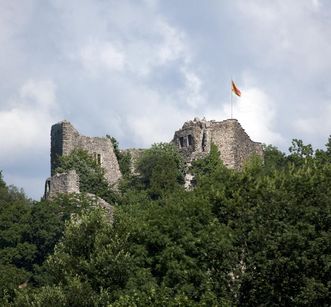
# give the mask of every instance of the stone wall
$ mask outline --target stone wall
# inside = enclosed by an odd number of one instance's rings
[[[113,145],[110,139],[105,137],[89,137],[80,135],[78,131],[67,121],[63,121],[52,126],[51,131],[51,174],[53,175],[58,164],[58,158],[61,156],[70,154],[75,149],[81,149],[85,150],[99,162],[105,171],[105,176],[110,185],[114,184],[120,179],[121,175],[117,159],[115,155]]]
[[[69,172],[60,174],[58,173],[47,179],[45,185],[45,191],[44,198],[46,199],[50,199],[55,197],[59,194],[78,193],[80,192],[79,185],[79,177],[75,170],[70,170]]]
[[[209,128],[210,124],[205,120],[200,120],[196,118],[192,121],[185,122],[181,130],[176,131],[172,142],[177,146],[187,162],[189,162],[197,158],[202,157],[208,154],[210,150],[210,130]]]
[[[235,145],[234,158],[235,163],[234,168],[238,169],[242,167],[246,160],[253,155],[257,155],[263,157],[263,151],[262,144],[257,142],[253,142],[237,120],[233,120],[234,122],[233,137],[235,141]]]
[[[44,199],[51,200],[56,197],[60,194],[66,194],[75,193],[76,197],[80,192],[79,177],[75,170],[71,170],[66,173],[58,173],[47,179],[45,185],[45,190]],[[114,209],[113,206],[101,198],[93,194],[89,193],[85,193],[85,196],[91,200],[91,206],[102,208],[107,214],[109,218],[110,222],[113,222],[113,213]],[[79,201],[79,195],[76,200]]]
[[[196,159],[204,157],[210,153],[211,144],[215,144],[220,152],[220,157],[228,168],[240,169],[248,158],[254,154],[263,156],[262,144],[252,141],[238,121],[234,119],[230,119],[219,122],[196,119],[185,122],[182,128],[175,132],[172,142],[178,147],[180,152],[184,157],[188,166]],[[105,176],[110,185],[116,184],[121,177],[118,161],[115,155],[113,145],[109,138],[92,137],[82,136],[68,121],[63,121],[52,126],[51,131],[51,175],[53,176],[46,181],[45,193],[45,197],[52,197],[59,193],[74,193],[79,192],[79,178],[75,171],[62,174],[54,174],[58,164],[58,158],[69,154],[75,149],[84,149],[98,161],[105,170]],[[135,164],[144,151],[143,149],[128,149],[121,152],[131,154],[131,168],[132,174],[136,172]]]
[[[227,167],[236,169],[240,169],[248,158],[254,154],[263,156],[262,144],[252,141],[236,119],[230,119],[219,122],[215,121],[208,121],[204,119],[200,120],[196,118],[192,121],[185,122],[181,130],[176,131],[172,142],[177,146],[185,158],[187,163],[189,163],[193,160],[206,156],[210,151],[211,145],[212,143],[216,145],[220,153],[220,157]]]

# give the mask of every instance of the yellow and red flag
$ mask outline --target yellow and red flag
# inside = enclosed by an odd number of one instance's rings
[[[232,83],[232,92],[233,92],[238,96],[240,97],[241,96],[241,92],[233,81],[231,81]]]

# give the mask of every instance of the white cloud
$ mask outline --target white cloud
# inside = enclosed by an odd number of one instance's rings
[[[121,86],[127,86],[122,96],[123,102],[117,107],[117,111],[121,114],[125,114],[121,120],[121,126],[119,127],[122,131],[120,134],[123,138],[125,134],[130,140],[130,146],[141,147],[147,147],[156,142],[167,142],[171,140],[175,131],[184,121],[193,116],[192,112],[178,108],[175,99],[172,95],[163,95],[158,92],[143,85],[135,84],[128,84],[124,82]],[[116,128],[111,130],[116,131]]]
[[[181,31],[173,27],[158,15],[154,15],[151,20],[139,20],[138,26],[142,32],[137,35],[135,30],[131,29],[132,34],[123,34],[118,39],[118,43],[122,45],[126,55],[128,72],[140,78],[150,78],[153,74],[157,74],[160,67],[165,66],[175,61],[179,61],[178,66],[187,64],[190,60],[191,55],[186,40],[185,34]],[[148,33],[147,37],[143,33]],[[129,41],[126,36],[130,37]]]
[[[147,146],[154,142],[169,140],[175,129],[179,128],[178,124],[191,117],[192,111],[206,103],[203,93],[204,87],[203,81],[193,66],[192,59],[193,52],[189,44],[189,39],[184,31],[167,21],[158,11],[157,1],[146,0],[139,4],[130,1],[116,2],[112,3],[111,8],[104,8],[105,15],[99,14],[96,26],[91,25],[92,29],[88,29],[83,40],[80,32],[73,32],[72,47],[76,50],[70,60],[79,62],[88,74],[92,76],[101,76],[110,83],[108,88],[111,98],[107,105],[96,100],[95,104],[106,109],[103,113],[96,116],[105,118],[114,114],[120,114],[120,120],[112,121],[105,120],[108,126],[120,136],[127,134],[132,135],[131,143],[137,146]],[[156,83],[162,69],[167,70],[169,81],[175,76],[184,84],[179,88],[177,84],[173,90],[165,91],[163,84]],[[67,28],[70,34],[72,27],[68,26],[71,22],[75,24],[86,21],[75,16],[72,21],[66,18]],[[91,15],[98,13],[94,6],[89,10],[84,10],[83,15],[88,14],[88,19],[93,19]],[[69,9],[66,4],[62,3],[61,7],[67,14]],[[123,125],[123,127],[111,127],[115,125]],[[185,118],[184,113],[191,116]],[[183,108],[189,110],[183,112]],[[87,3],[93,6],[92,2]]]
[[[295,131],[311,135],[316,139],[328,132],[330,112],[327,106],[316,111],[316,101],[330,101],[331,33],[330,4],[325,0],[266,1],[262,0],[210,1],[192,3],[186,0],[173,4],[167,1],[149,0],[94,1],[90,0],[0,1],[0,89],[2,99],[0,109],[0,134],[1,142],[0,161],[7,173],[18,180],[22,172],[29,173],[22,163],[14,170],[7,167],[9,159],[20,161],[23,155],[29,160],[42,150],[46,157],[42,167],[48,175],[49,127],[58,120],[57,105],[78,128],[88,135],[116,134],[120,143],[126,146],[149,146],[152,142],[168,141],[184,121],[199,116],[207,115],[209,119],[222,120],[230,117],[230,103],[220,104],[230,96],[223,87],[230,74],[241,76],[248,70],[254,78],[254,82],[238,82],[244,96],[235,102],[235,115],[253,140],[280,145],[283,141],[282,136],[289,138]],[[325,123],[323,128],[318,122],[321,117]],[[219,102],[220,110],[211,109]]]
[[[234,108],[234,112],[238,112],[237,118],[245,128],[250,136],[256,140],[262,142],[269,144],[274,144],[278,145],[283,142],[283,138],[279,133],[275,131],[276,109],[275,102],[268,95],[258,88],[243,88],[243,94]]]
[[[48,80],[37,81],[35,80],[28,80],[20,89],[17,97],[12,101],[7,109],[0,110],[0,137],[1,141],[0,162],[4,162],[22,157],[48,147],[49,139],[49,133],[50,125],[54,122],[55,118],[54,114],[56,110],[55,85],[52,81]]]
[[[0,44],[5,44],[12,43],[15,38],[15,36],[25,29],[24,28],[29,21],[34,5],[34,0],[27,0],[23,2],[18,0],[13,0],[11,1],[0,1]]]
[[[204,105],[206,101],[202,93],[202,81],[199,77],[194,71],[190,70],[187,68],[182,68],[181,70],[184,77],[185,82],[185,86],[183,88],[179,93],[179,97],[180,101],[186,102],[187,105],[194,109],[195,109]]]
[[[283,137],[277,132],[275,127],[276,113],[276,108],[275,103],[267,94],[257,87],[248,87],[246,88],[241,88],[242,94],[240,98],[233,97],[233,118],[239,119],[238,120],[246,131],[252,140],[268,144],[279,145],[283,143]],[[230,118],[231,112],[231,103],[229,102],[224,104],[224,107],[220,111],[208,110],[206,114],[208,118],[214,118],[221,119]]]
[[[104,73],[120,72],[133,77],[144,78],[150,78],[161,67],[178,60],[180,65],[190,63],[191,56],[185,33],[179,29],[174,27],[157,12],[157,4],[154,0],[139,5],[133,2],[124,1],[123,3],[113,3],[106,5],[103,12],[98,11],[93,2],[88,2],[87,6],[92,8],[88,10],[82,10],[80,15],[70,13],[72,9],[67,3],[57,3],[63,11],[62,19],[65,24],[64,28],[68,31],[67,35],[70,39],[65,46],[65,56],[74,61],[78,60],[86,71],[94,76]],[[90,28],[86,28],[86,19],[97,21]],[[85,30],[84,37],[77,28]],[[67,51],[69,46],[72,50],[69,57]],[[110,14],[103,15],[106,11]]]
[[[312,2],[313,7],[318,10],[319,9],[321,8],[321,4],[320,0],[311,0]]]
[[[186,63],[190,61],[190,53],[187,46],[185,41],[186,39],[184,33],[173,27],[168,23],[160,18],[156,23],[156,28],[161,38],[161,43],[159,47],[158,46],[158,51],[156,59],[156,63],[159,62],[162,64],[164,64],[170,61],[173,61],[179,58],[183,58]]]
[[[143,112],[139,116],[128,117],[128,124],[130,129],[132,133],[132,138],[135,139],[137,146],[147,147],[154,143],[165,142],[171,141],[175,131],[179,129],[181,126],[187,119],[192,118],[192,114],[183,111],[179,111],[177,108],[172,105],[164,105],[156,103],[149,112]]]
[[[39,81],[33,80],[27,80],[23,85],[20,91],[18,104],[23,108],[34,109],[35,111],[40,113],[44,111],[47,112],[51,110],[55,105],[56,100],[55,89],[56,91],[55,85],[52,81],[48,80]]]
[[[325,139],[331,132],[331,120],[330,122],[331,114],[331,108],[330,103],[326,103],[324,109],[323,107],[323,112],[316,114],[317,115],[306,116],[303,118],[298,118],[294,120],[293,125],[294,129],[300,135],[304,135],[310,138],[313,137],[317,137],[322,135]],[[323,106],[323,102],[319,102],[322,104]]]
[[[331,68],[331,62],[325,60],[329,55],[331,51],[331,42],[329,38],[331,34],[331,23],[328,15],[323,16],[319,10],[322,6],[321,2],[317,0],[298,0],[286,1],[278,0],[270,2],[270,1],[253,0],[251,1],[242,0],[237,2],[241,17],[246,26],[246,30],[248,34],[247,41],[251,42],[250,47],[250,51],[258,55],[260,60],[263,64],[273,68],[279,65],[286,71],[288,71],[300,80],[312,79],[318,77],[319,74],[328,72]]]
[[[115,47],[109,42],[103,42],[91,41],[90,43],[83,47],[80,52],[79,57],[84,68],[92,75],[96,75],[100,72],[110,71],[116,71],[118,72],[123,71],[125,64],[125,57],[123,53],[119,49]]]

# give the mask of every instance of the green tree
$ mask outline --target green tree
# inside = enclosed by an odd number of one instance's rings
[[[264,160],[265,168],[266,171],[271,171],[275,169],[279,169],[283,168],[287,166],[287,162],[286,155],[282,152],[276,147],[271,145],[263,145]]]
[[[110,294],[123,287],[131,271],[131,266],[130,255],[126,252],[127,234],[118,232],[114,233],[110,223],[109,217],[100,209],[90,207],[79,214],[72,216],[71,222],[67,224],[64,235],[61,241],[57,246],[54,253],[47,261],[45,265],[49,278],[44,286],[34,291],[23,291],[19,295],[16,301],[16,305],[31,305],[39,303],[42,306],[49,304],[52,306],[56,306],[58,298],[63,306],[100,306],[98,305],[107,306],[101,301],[109,301]]]
[[[232,229],[235,242],[234,246],[237,252],[238,266],[233,266],[233,271],[237,273],[238,279],[232,288],[236,293],[238,300],[236,304],[242,306],[268,305],[281,306],[327,306],[329,300],[330,286],[328,279],[331,270],[327,264],[330,253],[330,221],[331,201],[329,188],[331,176],[329,163],[316,164],[311,147],[296,143],[299,147],[292,151],[289,158],[290,163],[287,167],[283,156],[270,147],[272,156],[266,164],[254,158],[240,172],[223,169],[212,160],[212,154],[202,161],[198,161],[192,166],[198,165],[196,193],[203,195],[212,206],[214,214],[218,217],[219,221]]]
[[[216,171],[220,169],[225,169],[224,165],[220,158],[220,153],[216,145],[212,143],[210,152],[205,158],[196,160],[192,162],[192,166],[190,170],[194,176],[196,181],[200,182],[199,181],[203,178],[207,178],[213,174]]]
[[[7,298],[10,299],[14,296],[14,291],[19,285],[27,280],[31,275],[30,271],[32,267],[36,252],[36,247],[28,242],[27,243],[26,237],[30,226],[28,221],[32,203],[29,199],[27,199],[22,191],[18,191],[15,187],[7,187],[0,172],[0,259],[0,304],[4,303]]]
[[[59,241],[63,234],[66,220],[69,220],[72,214],[78,213],[82,210],[92,205],[91,200],[83,195],[72,195],[60,195],[56,198],[51,200],[45,200],[35,203],[32,207],[28,222],[30,226],[27,235],[28,242],[35,245],[37,249],[36,257],[34,261],[34,265],[42,265],[48,255],[53,253],[55,244]]]
[[[330,301],[331,209],[331,183],[330,138],[325,150],[313,151],[311,145],[305,145],[299,140],[293,140],[289,156],[285,155],[273,146],[266,146],[264,161],[257,157],[252,157],[240,171],[227,169],[221,161],[216,147],[212,145],[211,152],[205,158],[194,162],[191,169],[196,181],[195,188],[191,191],[182,190],[184,165],[178,153],[171,145],[157,144],[145,152],[138,164],[138,175],[126,178],[121,188],[121,206],[116,207],[113,225],[102,210],[89,205],[81,212],[64,208],[65,202],[59,201],[60,209],[46,213],[52,209],[35,206],[20,207],[21,197],[18,191],[9,193],[6,186],[2,200],[11,206],[4,208],[4,221],[10,221],[0,234],[6,244],[1,259],[0,268],[4,273],[3,284],[9,282],[9,273],[15,277],[12,288],[3,287],[3,303],[13,298],[15,284],[33,274],[34,287],[18,290],[15,305],[80,306],[304,306],[328,306]],[[37,270],[30,271],[31,265],[42,263],[46,257],[46,263]],[[42,225],[42,219],[50,219],[50,225]],[[29,226],[33,220],[39,221],[34,227]],[[65,229],[63,238],[59,229]],[[8,289],[12,291],[8,298]],[[79,208],[81,201],[76,201]]]
[[[118,195],[111,188],[105,178],[105,172],[103,168],[97,163],[97,161],[84,150],[78,149],[74,150],[68,155],[60,157],[59,162],[59,166],[55,171],[61,173],[71,170],[76,170],[79,176],[80,186],[80,191],[94,194],[102,198],[110,203],[114,203],[118,202]]]
[[[165,302],[172,306],[181,302],[184,306],[213,305],[231,303],[232,295],[229,284],[231,269],[236,261],[233,253],[231,231],[227,226],[220,224],[213,214],[208,203],[192,194],[187,198],[185,192],[178,192],[177,196],[171,197],[162,205],[154,201],[138,205],[118,207],[113,226],[101,210],[89,210],[73,217],[66,227],[64,237],[55,249],[55,253],[47,261],[46,270],[51,277],[43,287],[28,292],[24,291],[18,297],[16,304],[32,305],[38,302],[54,302],[60,297],[66,306],[100,306],[134,304],[141,305],[149,303],[160,306]]]
[[[0,281],[0,304],[5,305],[11,301],[14,297],[19,285],[23,284],[30,286],[40,284],[42,280],[49,277],[43,273],[42,265],[44,261],[49,254],[53,253],[55,245],[61,237],[64,229],[65,221],[70,218],[71,214],[77,212],[90,205],[90,201],[83,199],[83,195],[70,196],[64,195],[52,201],[33,202],[26,198],[24,194],[13,187],[7,187],[2,180],[0,195]]]
[[[2,189],[0,193],[1,193],[0,196],[3,192],[3,188],[4,189],[6,185],[4,181],[3,180],[2,171],[0,171],[0,189]]]
[[[182,158],[177,149],[174,145],[166,143],[153,144],[152,147],[144,152],[137,163],[137,171],[139,175],[136,178],[136,184],[142,188],[147,190],[151,197],[151,198],[156,199],[167,193],[179,188],[183,185],[184,181],[185,166]]]
[[[292,144],[289,148],[290,155],[287,157],[288,161],[298,166],[302,164],[306,164],[312,161],[313,155],[314,155],[314,151],[311,145],[310,144],[306,145],[304,144],[302,140],[296,139],[292,139]]]
[[[326,150],[322,150],[320,149],[316,150],[315,154],[317,162],[318,163],[323,166],[329,163],[331,163],[331,136],[329,136],[328,140],[329,141],[325,144]]]

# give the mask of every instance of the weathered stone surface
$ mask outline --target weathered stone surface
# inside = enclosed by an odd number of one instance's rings
[[[113,145],[110,139],[105,137],[89,137],[78,134],[80,133],[67,121],[63,121],[52,126],[51,131],[51,174],[53,175],[58,164],[58,157],[68,155],[75,149],[81,149],[85,150],[95,158],[105,170],[105,176],[110,185],[114,184],[121,178],[121,174],[117,159],[115,155]]]
[[[51,177],[46,180],[45,186],[45,190],[44,199],[51,199],[56,197],[60,194],[68,194],[75,193],[75,195],[80,194],[79,185],[79,176],[74,169],[68,172],[59,174],[58,173]],[[84,193],[91,201],[91,206],[99,207],[106,211],[107,215],[108,215],[111,222],[113,222],[113,212],[114,208],[107,202],[103,199],[99,197],[94,194],[88,193]]]
[[[255,154],[263,156],[262,144],[252,141],[236,119],[230,119],[219,122],[215,121],[208,121],[204,119],[200,120],[196,117],[194,120],[185,122],[181,130],[176,131],[172,142],[177,146],[185,158],[186,162],[189,163],[193,160],[204,157],[210,152],[211,144],[214,143],[217,147],[220,153],[220,157],[226,166],[230,168],[239,169],[243,166],[244,162],[252,155]]]
[[[236,119],[230,119],[218,122],[195,118],[194,120],[185,122],[182,128],[175,133],[172,143],[176,145],[189,166],[193,160],[204,157],[210,152],[211,144],[214,143],[220,152],[220,157],[228,168],[240,169],[244,163],[251,155],[256,154],[263,157],[263,152],[261,144],[252,141]],[[54,174],[58,164],[58,157],[69,154],[75,149],[83,149],[89,152],[101,165],[105,170],[105,176],[111,186],[116,184],[121,177],[119,166],[111,140],[108,138],[92,137],[82,136],[68,121],[63,121],[52,126],[51,131],[51,175],[54,175],[46,181],[45,192],[45,197],[52,197],[59,193],[75,193],[79,192],[79,181],[78,176],[75,171],[62,174]],[[143,149],[128,149],[120,151],[124,154],[129,152],[131,156],[131,169],[132,173],[136,173],[136,162],[145,150]],[[189,188],[192,178],[191,174],[186,174],[186,186]]]
[[[51,177],[46,180],[44,198],[46,199],[50,199],[56,197],[58,194],[79,193],[79,177],[75,170],[70,170],[69,172],[60,174],[58,173]]]

